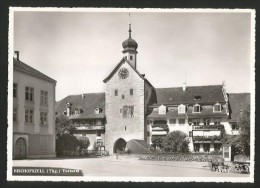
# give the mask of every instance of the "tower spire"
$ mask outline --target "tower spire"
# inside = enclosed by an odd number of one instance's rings
[[[131,38],[131,31],[132,33],[131,26],[131,16],[129,12],[129,38]]]
[[[129,35],[128,39],[125,40],[122,44],[122,46],[124,50],[122,51],[124,55],[124,56],[129,62],[132,66],[132,67],[136,69],[137,55],[138,52],[135,50],[139,47],[138,46],[137,42],[133,39],[132,40],[131,34],[132,30],[131,29],[131,16],[129,12],[129,28],[128,33],[129,31]]]

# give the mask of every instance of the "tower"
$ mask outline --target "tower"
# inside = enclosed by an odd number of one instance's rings
[[[131,66],[135,69],[136,69],[137,55],[138,52],[136,50],[138,46],[137,42],[133,39],[131,37],[131,31],[132,33],[131,27],[131,23],[129,23],[129,38],[122,43],[122,47],[125,49],[122,51],[127,60],[129,61]]]

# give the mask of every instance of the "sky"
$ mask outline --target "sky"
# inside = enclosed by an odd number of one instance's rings
[[[56,100],[58,101],[69,95],[98,92],[104,92],[105,88],[104,80],[123,57],[122,50],[122,42],[128,38],[128,25],[130,20],[132,25],[132,37],[138,43],[137,70],[146,77],[155,88],[181,87],[186,80],[187,87],[205,85],[220,85],[224,80],[228,93],[250,92],[252,70],[251,53],[251,13],[234,13],[164,12],[143,12],[137,9],[132,13],[129,20],[129,11],[117,12],[102,12],[101,8],[94,12],[60,12],[28,11],[15,11],[13,36],[14,42],[14,50],[20,51],[20,60],[52,78],[57,81],[56,90]]]

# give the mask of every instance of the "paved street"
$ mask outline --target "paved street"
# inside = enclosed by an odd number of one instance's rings
[[[67,159],[60,159],[38,160],[13,160],[13,166],[18,167],[18,166],[39,167],[57,167],[64,168],[77,169],[82,170],[84,176],[123,176],[127,177],[131,176],[140,177],[228,177],[250,177],[246,174],[231,173],[224,173],[214,172],[210,171],[207,167],[207,162],[186,162],[164,161],[142,161],[135,158],[124,158],[122,157],[118,159],[114,156],[110,157],[98,158],[89,158]]]

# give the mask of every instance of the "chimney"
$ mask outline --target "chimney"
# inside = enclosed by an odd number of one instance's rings
[[[186,83],[183,83],[183,91],[186,91]]]
[[[85,98],[85,94],[83,92],[82,97],[83,100]]]
[[[15,58],[18,62],[19,60],[19,51],[14,51],[15,55]]]
[[[68,101],[66,105],[67,116],[69,117],[71,114],[71,105]]]

